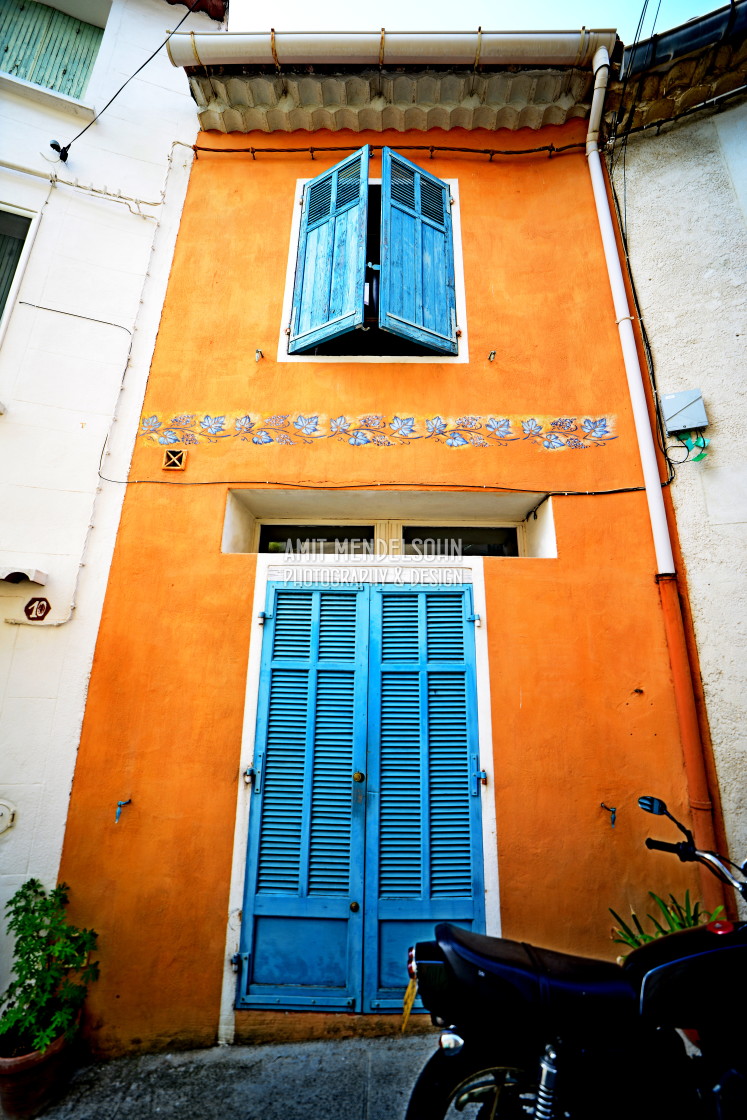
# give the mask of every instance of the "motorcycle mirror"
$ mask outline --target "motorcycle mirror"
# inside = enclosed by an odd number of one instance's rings
[[[639,808],[654,815],[670,815],[664,801],[654,797],[647,797],[645,796],[638,799]]]

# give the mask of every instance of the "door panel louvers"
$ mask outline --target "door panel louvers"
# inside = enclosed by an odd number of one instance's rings
[[[320,623],[319,656],[320,660],[333,660],[346,661],[355,659],[356,643],[356,598],[348,594],[338,594],[331,592],[321,595],[320,610]]]
[[[353,672],[320,671],[318,677],[310,826],[309,894],[336,895],[347,896],[350,885],[351,831],[351,777],[353,769],[355,679]]]
[[[382,634],[381,639],[382,657],[383,661],[418,662],[417,642],[418,634],[418,603],[417,596],[396,596],[384,594],[382,604]]]
[[[308,695],[309,675],[307,671],[276,669],[272,675],[268,708],[268,725],[264,781],[263,824],[260,840],[258,867],[258,892],[280,892],[295,893],[299,890],[303,813],[303,799],[305,771],[305,751],[308,717]]]
[[[277,596],[273,654],[273,658],[307,659],[310,653],[311,631],[312,593],[304,591],[289,591]]]
[[[439,660],[462,661],[464,657],[463,610],[461,599],[453,596],[426,595],[426,616],[427,656],[429,661]]]
[[[422,824],[420,683],[418,672],[384,672],[381,681],[380,802],[379,870],[381,898],[421,897],[422,888]]]
[[[428,679],[428,744],[429,776],[431,894],[433,898],[470,896],[472,887],[469,787],[469,747],[466,696],[466,678],[464,672],[447,673],[431,672]]]

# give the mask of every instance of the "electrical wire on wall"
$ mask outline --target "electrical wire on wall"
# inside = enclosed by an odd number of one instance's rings
[[[70,148],[103,114],[126,87],[156,56],[166,45],[171,38],[180,28],[201,0],[193,0],[186,13],[176,26],[159,45],[156,49],[118,89],[89,123],[64,146],[60,146],[57,141],[52,141],[49,146],[59,154],[59,160],[63,163],[67,162]]]

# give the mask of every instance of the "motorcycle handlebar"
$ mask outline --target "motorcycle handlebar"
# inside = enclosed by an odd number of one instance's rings
[[[647,848],[653,850],[661,851],[675,854],[682,859],[681,849],[685,846],[680,843],[672,843],[660,841],[649,837],[645,842]]]

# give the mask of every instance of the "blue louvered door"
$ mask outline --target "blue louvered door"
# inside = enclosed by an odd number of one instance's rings
[[[474,667],[470,588],[411,589],[364,586],[301,588],[269,585],[262,656],[245,899],[242,924],[238,1006],[293,1009],[399,1011],[406,980],[404,968],[408,943],[431,935],[434,922],[447,919],[477,930],[484,929],[484,911]]]
[[[357,1006],[362,938],[365,785],[353,778],[365,768],[366,636],[368,625],[368,596],[365,588],[305,590],[269,585],[262,659],[245,902],[243,911],[239,1006],[347,1009]]]
[[[484,931],[484,892],[477,729],[471,587],[420,589],[381,587],[372,589],[368,717],[369,807],[366,843],[366,899],[364,933],[364,1011],[397,1011],[401,1009],[407,947],[418,940],[430,939],[436,921],[451,921],[477,931]]]

